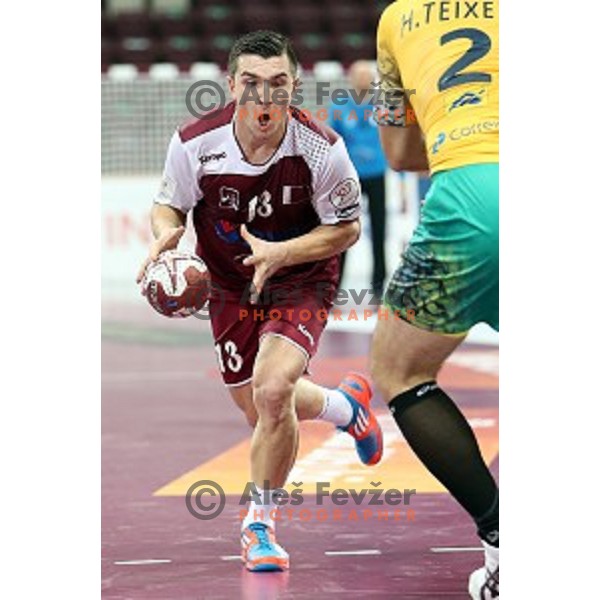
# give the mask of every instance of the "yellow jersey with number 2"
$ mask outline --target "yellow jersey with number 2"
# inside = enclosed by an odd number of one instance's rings
[[[471,164],[498,162],[499,113],[498,50],[498,1],[460,0],[442,1],[398,0],[386,8],[381,17],[378,30],[378,65],[384,90],[403,88],[426,139],[427,153],[432,173]]]

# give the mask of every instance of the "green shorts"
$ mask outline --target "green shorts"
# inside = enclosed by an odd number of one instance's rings
[[[471,165],[433,174],[431,187],[425,199],[420,222],[385,293],[384,303],[407,321],[422,329],[447,334],[463,334],[478,322],[484,322],[499,331],[499,169],[497,163]]]

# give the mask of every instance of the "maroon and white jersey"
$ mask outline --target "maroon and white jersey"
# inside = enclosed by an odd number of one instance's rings
[[[330,129],[292,110],[283,140],[271,159],[259,166],[247,161],[234,135],[233,127],[235,104],[231,103],[222,109],[184,125],[173,135],[168,151],[162,184],[155,202],[172,206],[185,213],[191,210],[197,238],[197,254],[203,258],[215,282],[224,289],[236,292],[243,290],[252,279],[254,268],[243,266],[242,259],[250,254],[250,248],[242,238],[239,229],[244,222],[254,236],[271,241],[283,241],[306,234],[321,224],[331,225],[359,218],[361,193],[358,178],[342,139]],[[270,280],[270,286],[309,286],[318,282],[327,282],[337,287],[339,275],[339,255],[329,259],[298,265],[280,270]]]

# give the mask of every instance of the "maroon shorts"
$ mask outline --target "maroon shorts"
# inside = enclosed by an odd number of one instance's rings
[[[251,381],[255,361],[261,340],[266,335],[275,335],[286,339],[305,354],[307,367],[310,359],[316,353],[320,337],[327,323],[327,317],[331,302],[327,299],[317,298],[308,296],[300,301],[276,303],[265,305],[240,304],[239,302],[225,301],[211,308],[210,314],[218,365],[226,386],[239,386]]]

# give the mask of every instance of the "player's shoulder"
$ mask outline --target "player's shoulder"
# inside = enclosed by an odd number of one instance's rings
[[[178,129],[179,137],[182,143],[188,142],[228,124],[232,122],[235,111],[235,104],[232,102],[223,107],[216,109],[196,118],[191,119],[183,123]]]
[[[290,112],[291,118],[295,124],[296,130],[300,136],[305,137],[317,143],[330,147],[334,145],[340,137],[339,134],[326,124],[315,119],[310,114],[295,107],[291,107]]]
[[[411,2],[411,0],[396,0],[388,5],[382,12],[379,19],[379,26],[380,30],[388,27],[391,23],[395,22],[400,12],[402,12]]]

